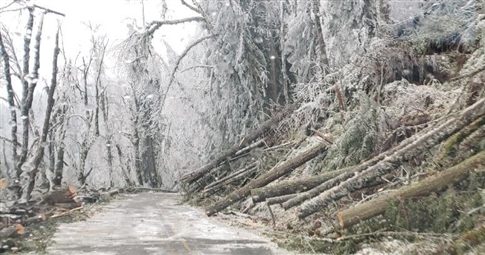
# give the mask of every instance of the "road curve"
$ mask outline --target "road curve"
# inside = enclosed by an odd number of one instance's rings
[[[275,244],[264,238],[249,232],[246,230],[228,226],[212,218],[207,217],[202,210],[181,204],[179,195],[162,193],[141,193],[126,195],[110,203],[103,210],[87,220],[66,224],[61,224],[53,238],[54,244],[47,248],[47,254],[72,254],[81,255],[85,254],[100,255],[174,255],[178,254],[197,255],[281,255],[290,253],[277,248]]]

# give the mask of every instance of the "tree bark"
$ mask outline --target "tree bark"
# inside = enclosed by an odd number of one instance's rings
[[[252,180],[249,184],[238,190],[233,192],[222,200],[207,208],[205,213],[210,216],[222,210],[228,206],[232,204],[241,200],[250,195],[251,189],[262,187],[283,176],[293,171],[293,170],[307,162],[326,150],[327,146],[321,143],[319,143],[306,151],[291,159],[288,159],[286,162],[279,166],[274,167],[269,171],[256,179]]]
[[[431,131],[423,132],[423,131],[408,139],[409,141],[398,147],[399,149],[392,150],[394,154],[389,154],[376,164],[355,173],[351,173],[343,174],[316,187],[321,192],[318,196],[303,203],[300,207],[300,211],[298,217],[302,219],[318,211],[332,202],[336,201],[350,193],[363,187],[366,180],[372,179],[386,174],[390,171],[395,168],[395,165],[401,162],[412,158],[442,141],[480,117],[485,114],[485,97],[473,105],[458,113],[452,114],[455,116],[437,127],[431,129]]]
[[[351,208],[338,212],[338,218],[341,228],[347,228],[359,223],[360,221],[368,219],[384,213],[389,202],[393,201],[428,195],[433,192],[438,192],[448,187],[449,185],[458,183],[468,177],[470,172],[476,169],[483,169],[485,166],[485,151],[483,151],[478,154],[450,168],[439,173],[435,176],[429,177],[413,185],[405,187],[391,193],[385,194],[377,198]]]
[[[240,143],[221,153],[213,161],[201,168],[193,172],[182,177],[181,180],[189,184],[193,183],[224,161],[229,157],[230,157],[242,148],[243,148],[253,141],[259,137],[265,132],[271,129],[282,119],[288,114],[292,112],[295,108],[297,104],[293,104],[282,112],[276,115],[276,116],[262,124],[259,128],[249,133]]]

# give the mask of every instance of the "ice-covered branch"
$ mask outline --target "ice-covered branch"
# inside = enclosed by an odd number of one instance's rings
[[[205,21],[204,18],[200,17],[189,17],[191,18],[187,18],[176,20],[169,20],[157,21],[153,21],[148,25],[147,30],[147,34],[151,35],[152,34],[163,25],[175,25],[187,22],[200,22]]]
[[[171,73],[169,82],[165,91],[163,94],[163,97],[161,103],[161,107],[159,108],[163,109],[164,104],[168,93],[173,82],[175,78],[175,74],[177,71],[182,60],[192,48],[204,41],[211,38],[212,38],[218,35],[209,35],[204,37],[203,37],[193,42],[189,45],[187,47],[178,58],[176,61],[175,65]]]

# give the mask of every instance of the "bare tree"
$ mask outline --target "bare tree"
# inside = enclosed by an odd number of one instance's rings
[[[50,119],[54,105],[54,94],[57,86],[58,64],[57,62],[60,49],[59,48],[59,28],[56,34],[54,53],[53,62],[53,66],[51,82],[50,86],[48,90],[47,107],[43,125],[41,138],[33,157],[31,159],[29,163],[28,180],[27,185],[22,187],[23,191],[22,195],[22,199],[26,201],[30,201],[31,192],[33,191],[35,184],[36,175],[39,170],[39,166],[43,158],[45,148],[44,144],[46,144],[50,126]]]

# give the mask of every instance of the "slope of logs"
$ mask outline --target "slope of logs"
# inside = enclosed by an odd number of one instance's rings
[[[293,217],[293,221],[309,218],[319,223],[309,228],[309,233],[330,242],[339,242],[350,238],[340,236],[347,229],[384,214],[391,204],[439,194],[485,171],[485,153],[480,149],[464,153],[459,153],[460,148],[483,148],[472,143],[482,141],[485,136],[485,98],[476,98],[473,103],[459,110],[451,109],[441,116],[432,118],[428,115],[411,125],[402,124],[412,131],[403,139],[385,144],[386,148],[376,152],[366,159],[355,165],[323,172],[315,171],[303,174],[307,168],[316,169],[324,160],[329,149],[334,145],[331,136],[316,129],[306,129],[306,135],[283,141],[274,138],[282,136],[276,128],[283,129],[282,121],[294,114],[295,105],[290,106],[252,132],[238,144],[223,152],[208,164],[197,170],[182,177],[182,184],[190,198],[201,205],[205,205],[206,215],[211,216],[223,211],[239,210],[243,213],[256,214],[252,209],[263,203],[267,206],[272,217],[274,227],[278,221],[287,221]],[[404,166],[408,166],[410,162],[422,159],[426,157],[442,160],[433,167],[429,163],[424,171],[409,170],[403,175]],[[277,206],[284,210],[295,209],[286,212],[287,217],[276,219],[270,206]],[[271,155],[278,159],[272,161],[263,155]],[[372,236],[380,236],[383,232],[377,231]],[[324,220],[328,224],[321,224]]]

